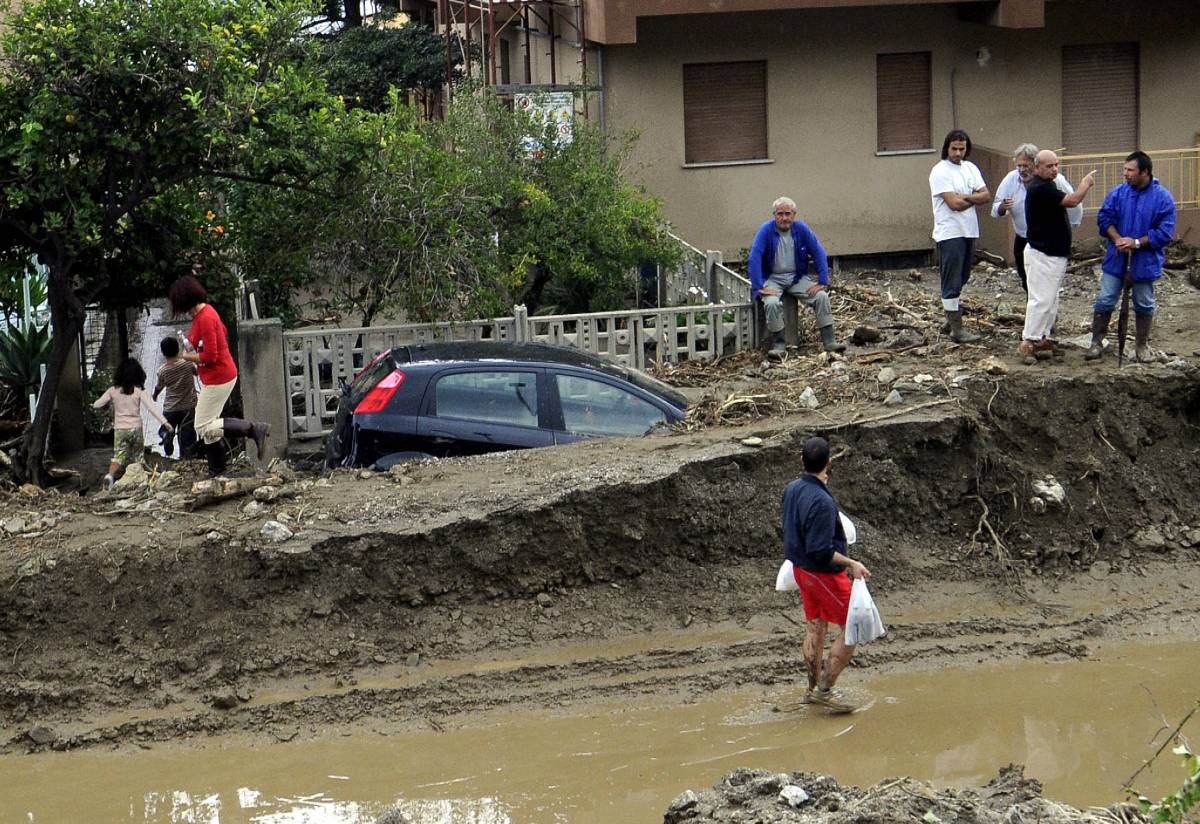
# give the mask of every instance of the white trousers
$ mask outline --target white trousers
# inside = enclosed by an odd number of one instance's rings
[[[194,427],[197,434],[206,444],[216,443],[223,437],[223,419],[219,417],[237,382],[237,377],[223,385],[202,385],[197,398]]]
[[[1028,296],[1023,336],[1024,340],[1039,341],[1048,336],[1055,322],[1059,304],[1059,290],[1066,272],[1069,258],[1049,256],[1027,245],[1024,251],[1028,290]]]

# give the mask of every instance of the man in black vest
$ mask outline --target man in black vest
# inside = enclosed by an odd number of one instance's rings
[[[1052,346],[1049,334],[1055,322],[1059,301],[1059,289],[1065,274],[1071,250],[1071,229],[1067,209],[1078,205],[1094,184],[1095,171],[1088,173],[1074,192],[1064,193],[1056,184],[1059,162],[1054,151],[1042,150],[1036,156],[1033,179],[1026,194],[1025,212],[1028,232],[1024,259],[1028,282],[1028,296],[1023,338],[1018,350],[1028,363],[1034,361],[1037,350],[1049,350]]]

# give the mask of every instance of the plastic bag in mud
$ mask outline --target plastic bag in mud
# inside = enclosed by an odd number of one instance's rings
[[[845,630],[845,644],[855,645],[872,641],[882,636],[887,632],[864,579],[855,579],[853,583],[847,620]]]
[[[797,591],[799,587],[795,579],[793,563],[785,559],[778,570],[775,585],[775,591]],[[843,513],[839,511],[839,517],[846,539],[847,545],[855,544],[857,538],[857,530],[852,521]]]

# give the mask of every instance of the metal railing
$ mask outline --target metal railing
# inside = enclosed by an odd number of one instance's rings
[[[348,381],[379,353],[399,345],[458,340],[533,341],[572,346],[637,369],[685,360],[710,359],[754,347],[754,306],[748,302],[741,304],[710,304],[570,315],[530,316],[524,306],[516,306],[512,317],[451,323],[416,324],[347,329],[293,330],[283,333],[290,439],[320,438],[330,431],[338,404],[340,380]]]
[[[1154,175],[1173,196],[1178,208],[1200,208],[1200,147],[1185,148],[1147,151],[1152,159]],[[1094,213],[1099,210],[1107,193],[1124,182],[1123,169],[1128,152],[1070,155],[1060,155],[1060,172],[1075,186],[1090,170],[1097,169],[1096,184],[1084,199],[1083,205],[1086,213]]]

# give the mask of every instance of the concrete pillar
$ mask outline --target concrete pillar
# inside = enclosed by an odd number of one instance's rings
[[[265,445],[265,455],[259,455],[259,462],[264,466],[274,458],[281,458],[285,455],[288,443],[288,400],[281,320],[273,319],[245,320],[238,323],[239,381],[245,418],[254,421],[265,421],[271,425],[271,434]]]

